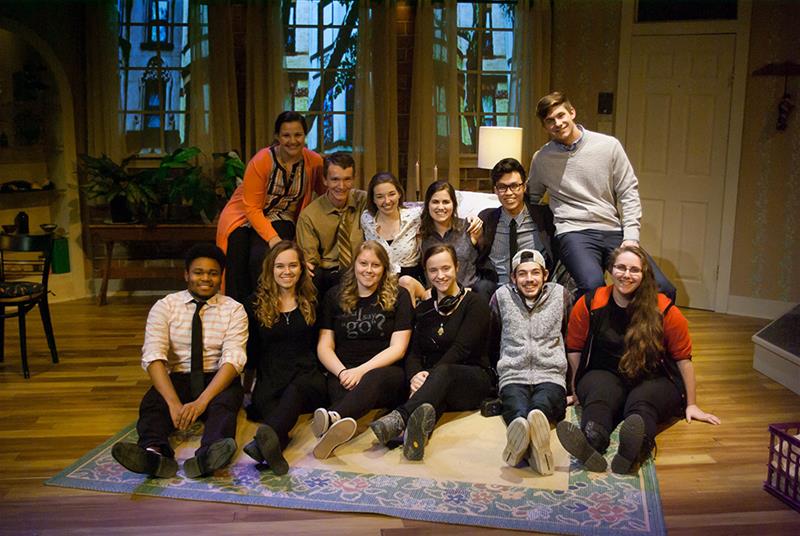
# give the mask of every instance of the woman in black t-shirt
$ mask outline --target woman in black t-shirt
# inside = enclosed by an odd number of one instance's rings
[[[327,458],[336,447],[350,440],[356,432],[356,420],[375,407],[392,407],[404,398],[404,372],[401,363],[410,339],[413,320],[413,310],[408,292],[398,286],[397,277],[391,270],[389,258],[385,250],[377,241],[366,241],[357,248],[355,260],[342,277],[341,284],[329,290],[324,301],[317,352],[320,361],[328,371],[327,387],[332,404],[329,408],[319,408],[315,411],[312,423],[312,430],[315,436],[321,438],[314,450],[314,456],[321,459]]]
[[[317,296],[315,288],[308,273],[302,251],[294,242],[280,241],[270,252],[264,263],[257,290],[247,302],[250,332],[247,351],[248,355],[247,369],[256,371],[256,381],[251,404],[245,409],[249,419],[265,423],[258,430],[254,440],[244,447],[244,452],[258,462],[267,464],[274,473],[280,475],[288,473],[289,466],[282,454],[289,442],[289,434],[300,414],[309,412],[327,400],[325,378],[317,360],[315,348],[317,336],[316,317]]]
[[[409,460],[423,459],[425,445],[438,417],[445,411],[464,411],[476,409],[490,393],[492,382],[487,353],[489,307],[477,293],[467,291],[457,280],[458,261],[454,247],[441,243],[430,248],[423,254],[423,265],[432,287],[432,297],[418,304],[412,344],[405,364],[412,397],[389,414],[369,425],[381,444],[385,444],[405,431],[403,454]]]

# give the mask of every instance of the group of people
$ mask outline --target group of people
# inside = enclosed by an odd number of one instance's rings
[[[629,473],[650,455],[659,426],[679,417],[717,424],[719,419],[697,407],[687,321],[674,304],[675,290],[638,243],[641,211],[635,174],[618,140],[575,124],[576,111],[564,95],[555,92],[540,99],[536,113],[552,139],[532,157],[530,179],[517,159],[500,160],[490,174],[501,207],[483,210],[476,218],[459,218],[456,191],[444,180],[429,185],[422,207],[405,206],[403,187],[390,172],[376,173],[365,192],[353,188],[356,171],[352,155],[340,152],[321,157],[305,147],[306,119],[294,112],[283,112],[275,122],[276,143],[253,156],[243,181],[220,216],[216,245],[200,244],[189,250],[186,260],[187,289],[158,300],[148,317],[141,364],[154,384],[141,401],[137,443],[117,442],[111,452],[128,470],[167,479],[178,470],[168,436],[200,419],[206,423],[200,448],[183,465],[190,479],[210,474],[229,463],[235,453],[236,418],[246,392],[250,394],[247,417],[262,424],[243,451],[263,468],[284,475],[290,468],[283,454],[300,415],[313,412],[310,427],[318,439],[312,455],[323,460],[356,435],[357,420],[375,408],[388,410],[368,425],[378,444],[402,443],[406,459],[422,460],[431,433],[443,412],[475,410],[491,397],[499,397],[507,433],[502,459],[512,467],[524,463],[544,476],[555,471],[550,439],[553,426],[562,446],[590,471],[604,471],[611,432],[620,424],[620,443],[611,463],[612,472]],[[568,404],[580,404],[580,426],[564,420]],[[550,205],[538,204],[547,191]]]

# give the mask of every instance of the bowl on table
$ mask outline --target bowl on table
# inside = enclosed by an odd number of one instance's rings
[[[13,234],[15,233],[17,228],[16,225],[12,224],[3,224],[2,227],[5,234]]]
[[[40,224],[40,228],[47,233],[51,233],[58,227],[57,224],[50,223],[46,223],[44,224]]]

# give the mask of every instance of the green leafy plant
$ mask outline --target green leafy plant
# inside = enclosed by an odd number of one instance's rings
[[[153,177],[156,182],[166,188],[166,198],[169,203],[191,207],[192,214],[198,215],[203,213],[210,219],[216,214],[216,207],[214,187],[211,181],[203,175],[201,167],[193,163],[194,159],[202,153],[198,147],[177,148],[170,154],[163,157],[158,168],[153,173]]]
[[[234,150],[228,152],[220,152],[212,154],[216,158],[223,158],[223,163],[221,169],[222,175],[218,180],[216,184],[216,190],[217,196],[226,200],[230,198],[244,176],[245,168],[245,164]]]
[[[133,215],[152,221],[159,205],[159,198],[156,191],[151,170],[141,170],[127,171],[127,165],[136,156],[130,156],[124,159],[119,165],[103,153],[100,157],[94,157],[87,155],[80,155],[79,168],[88,176],[88,182],[81,186],[89,200],[103,200],[112,205],[124,199]]]

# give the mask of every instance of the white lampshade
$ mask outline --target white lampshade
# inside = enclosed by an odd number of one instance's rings
[[[500,127],[482,126],[479,129],[478,146],[478,168],[492,169],[496,163],[505,158],[514,158],[520,161],[522,153],[522,147],[523,129],[518,127]]]

